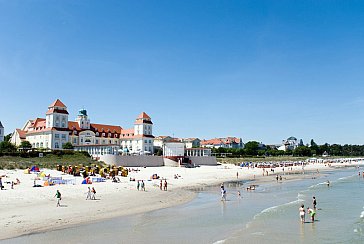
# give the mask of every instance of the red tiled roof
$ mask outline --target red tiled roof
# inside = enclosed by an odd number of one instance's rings
[[[122,127],[118,126],[108,125],[101,124],[97,124],[91,123],[90,126],[90,130],[101,133],[116,133],[120,134],[122,130]]]
[[[78,122],[70,121],[68,121],[68,129],[72,131],[77,130],[75,131],[79,131],[81,130],[79,126]]]
[[[228,144],[232,144],[236,143],[237,144],[241,143],[241,139],[240,138],[232,137],[228,137],[226,138],[216,138],[208,140],[203,140],[201,141],[201,145],[213,145]]]
[[[64,110],[56,109],[54,107],[49,109],[48,110],[46,113],[47,115],[53,113],[70,114],[66,111],[68,110]]]
[[[150,120],[151,119],[149,115],[148,115],[144,112],[143,112],[136,118],[139,119],[149,119]]]
[[[134,129],[132,128],[128,129],[125,129],[121,131],[120,138],[134,138]]]
[[[26,139],[26,131],[24,131],[20,129],[16,129],[16,130],[19,135],[20,139]]]
[[[58,99],[54,101],[49,107],[61,107],[66,108],[66,106]]]

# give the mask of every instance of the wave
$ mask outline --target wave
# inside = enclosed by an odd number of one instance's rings
[[[305,195],[301,193],[298,193],[297,198],[296,200],[282,204],[270,207],[263,210],[259,213],[254,216],[253,219],[254,220],[255,220],[261,217],[273,214],[278,213],[284,209],[286,207],[293,205],[297,205],[305,201],[304,200]],[[247,227],[247,229],[250,225],[248,222]]]
[[[226,240],[220,240],[213,243],[214,244],[220,244],[225,243]]]

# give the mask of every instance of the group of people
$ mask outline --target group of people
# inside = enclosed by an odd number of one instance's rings
[[[309,214],[311,218],[312,224],[315,221],[316,209],[317,202],[315,196],[313,196],[313,208],[311,208],[307,207],[307,214]],[[299,209],[300,219],[302,223],[305,223],[305,219],[306,211],[303,203]]]
[[[17,178],[16,177],[16,181],[10,181],[12,182],[8,181],[4,182],[2,181],[2,177],[6,177],[4,176],[0,176],[0,190],[3,190],[5,188],[3,184],[4,183],[10,184],[11,185],[11,189],[14,189],[14,185],[16,185],[20,184],[20,180]]]
[[[88,192],[87,193],[86,200],[96,200],[96,191],[94,187],[92,187],[92,190],[89,186],[88,188]]]
[[[160,190],[162,190],[167,191],[167,187],[168,185],[166,180],[165,178],[164,182],[163,184],[163,180],[160,180],[160,186],[159,184]]]
[[[137,182],[137,190],[140,191],[138,190],[145,191],[146,189],[145,188],[145,184],[143,180],[140,181],[139,179]]]

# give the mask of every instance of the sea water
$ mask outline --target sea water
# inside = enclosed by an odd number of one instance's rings
[[[305,175],[305,180],[285,181],[286,180],[276,182],[273,176],[270,182],[259,185],[255,191],[245,191],[250,182],[230,183],[224,183],[227,190],[227,201],[221,201],[219,186],[206,187],[198,192],[197,198],[186,204],[174,207],[126,217],[115,218],[110,220],[64,229],[30,235],[3,241],[5,243],[150,243],[364,243],[364,178],[358,176],[357,170],[352,168],[330,172],[321,177],[315,177],[310,173]],[[307,215],[305,224],[300,222],[298,208],[303,204],[312,208],[312,196],[316,196],[317,202],[316,221],[312,223]],[[325,183],[328,179],[331,183],[329,187]],[[238,190],[242,196],[238,197]]]

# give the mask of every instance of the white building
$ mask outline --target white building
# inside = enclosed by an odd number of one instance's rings
[[[154,149],[162,149],[162,148],[164,144],[165,143],[170,141],[174,139],[173,138],[169,136],[157,136],[156,138],[155,136],[153,143]]]
[[[4,128],[0,120],[0,142],[4,141]]]
[[[302,139],[300,140],[292,136],[286,139],[287,140],[282,140],[282,145],[277,149],[280,150],[285,151],[289,150],[293,150],[297,148],[299,146],[303,146],[303,142]]]
[[[25,124],[22,129],[16,129],[12,135],[11,142],[19,146],[22,141],[26,140],[31,143],[33,148],[37,148],[62,149],[64,144],[69,142],[74,146],[75,150],[88,152],[94,157],[105,154],[117,154],[121,149],[131,154],[142,154],[146,152],[153,153],[153,146],[152,123],[151,119],[146,113],[142,112],[137,118],[132,129],[124,129],[120,126],[91,123],[89,118],[85,109],[80,110],[75,121],[69,121],[67,107],[58,99],[50,105],[46,114],[46,118],[38,118],[34,120],[28,120]]]
[[[170,141],[172,142],[168,142],[164,143],[163,148],[163,156],[166,157],[184,157],[185,153],[185,146],[183,142]]]
[[[200,147],[200,144],[201,140],[197,138],[184,138],[180,140],[185,144],[185,148],[195,148]]]

